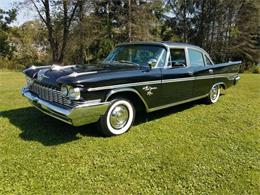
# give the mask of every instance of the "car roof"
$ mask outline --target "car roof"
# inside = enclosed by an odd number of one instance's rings
[[[191,44],[187,43],[175,42],[147,42],[142,41],[138,42],[128,42],[119,44],[116,46],[132,45],[157,45],[167,47],[186,47],[195,49],[200,50],[206,53],[208,53],[205,50],[198,46]]]

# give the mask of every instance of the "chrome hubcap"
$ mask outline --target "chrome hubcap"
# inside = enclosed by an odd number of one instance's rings
[[[220,90],[218,86],[217,85],[215,86],[211,89],[210,96],[211,100],[214,101],[219,97],[219,90]]]
[[[110,122],[111,126],[115,129],[120,129],[124,127],[128,121],[129,117],[129,113],[127,107],[123,105],[119,105],[115,107],[111,113],[110,118]]]

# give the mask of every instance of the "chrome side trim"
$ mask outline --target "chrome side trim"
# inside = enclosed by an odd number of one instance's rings
[[[81,73],[74,72],[67,76],[71,77],[75,77],[85,75],[94,74],[98,72],[99,71],[93,71],[89,72],[85,72]]]
[[[215,74],[215,78],[229,77],[235,76],[239,73],[227,73],[223,74]]]
[[[125,88],[123,89],[119,89],[111,90],[107,95],[105,99],[105,101],[108,101],[109,97],[110,97],[114,94],[122,92],[132,92],[138,95],[140,99],[141,99],[145,106],[146,110],[149,110],[149,108],[146,101],[145,100],[137,90],[130,88]]]
[[[112,85],[108,86],[97,87],[91,88],[88,89],[89,92],[94,91],[105,90],[110,89],[123,88],[137,86],[150,85],[164,83],[169,83],[176,82],[187,81],[203,79],[218,78],[233,76],[238,73],[228,73],[224,74],[220,74],[200,76],[191,77],[179,78],[174,79],[158,80],[151,81],[139,82],[123,84]]]
[[[170,83],[177,82],[186,81],[195,80],[196,77],[186,77],[188,78],[184,78],[170,79],[162,80],[162,83]]]
[[[178,105],[189,102],[204,98],[208,96],[210,94],[204,94],[206,95],[196,97],[194,98],[187,99],[182,101],[176,102],[169,104],[161,106],[148,109],[148,112],[152,112],[158,110],[170,107]]]
[[[88,91],[94,91],[105,90],[109,89],[122,88],[134,86],[150,85],[156,84],[160,84],[161,82],[161,80],[154,80],[154,81],[138,82],[134,83],[122,84],[107,86],[97,87],[93,88],[89,88]]]
[[[211,79],[215,78],[214,75],[214,74],[210,75],[208,75],[198,76],[196,78],[196,80]]]

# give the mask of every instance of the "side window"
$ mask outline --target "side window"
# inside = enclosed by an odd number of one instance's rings
[[[202,53],[196,50],[192,49],[188,49],[189,57],[191,66],[202,66],[206,65],[204,64],[203,55]]]
[[[186,66],[186,62],[185,51],[184,49],[179,49],[175,48],[177,49],[170,49],[170,54],[171,54],[170,58],[171,60],[169,66],[172,67],[182,67]]]
[[[213,65],[207,56],[205,54],[206,64],[207,65]]]

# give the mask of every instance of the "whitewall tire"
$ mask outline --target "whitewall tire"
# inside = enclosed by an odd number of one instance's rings
[[[105,114],[100,118],[100,125],[102,132],[105,136],[109,136],[120,135],[128,131],[131,127],[134,121],[135,117],[135,109],[133,105],[129,100],[125,99],[114,99]]]
[[[217,85],[213,85],[209,93],[209,95],[207,99],[208,103],[212,104],[216,103],[219,99],[220,95],[220,89],[221,89],[220,85],[216,84]]]

